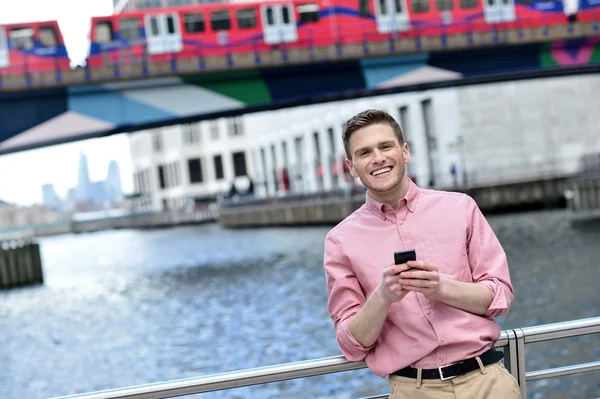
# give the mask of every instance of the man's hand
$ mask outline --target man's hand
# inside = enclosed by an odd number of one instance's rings
[[[399,273],[405,272],[408,268],[407,264],[396,265],[392,262],[389,262],[383,272],[381,281],[376,291],[381,298],[390,303],[397,302],[401,300],[407,295],[408,291],[403,288],[399,281]]]
[[[422,293],[426,298],[437,299],[440,293],[440,284],[441,282],[437,267],[430,263],[422,261],[409,261],[406,266],[411,269],[400,273],[400,278],[398,282],[404,291],[413,291]]]

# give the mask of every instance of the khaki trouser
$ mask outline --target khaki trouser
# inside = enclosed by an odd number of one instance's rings
[[[389,399],[521,399],[520,389],[516,380],[501,363],[497,362],[452,379],[444,381],[402,377],[394,375],[389,375],[390,393]]]

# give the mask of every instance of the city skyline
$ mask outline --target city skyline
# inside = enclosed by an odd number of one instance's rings
[[[89,140],[16,153],[0,156],[0,200],[13,204],[27,206],[42,202],[41,186],[52,181],[59,196],[64,197],[77,177],[77,156],[82,149],[90,159],[90,177],[94,180],[102,180],[105,176],[110,159],[116,159],[121,168],[121,176],[124,192],[131,191],[133,185],[128,141],[125,134],[106,138]],[[87,55],[89,43],[87,36],[90,28],[90,17],[95,16],[112,14],[113,5],[111,0],[92,0],[84,2],[77,0],[25,0],[12,4],[0,14],[0,23],[13,23],[34,21],[57,20],[64,38],[67,49],[74,64],[81,62]]]
[[[123,193],[130,193],[133,189],[133,183],[131,159],[129,151],[129,142],[126,134],[122,134],[103,138],[93,139],[0,156],[0,199],[8,203],[24,206],[29,206],[42,203],[42,193],[40,188],[45,184],[52,183],[58,196],[62,198],[66,197],[70,188],[75,187],[78,179],[78,170],[79,154],[83,151],[88,157],[88,166],[90,181],[97,181],[106,180],[111,160],[115,160],[119,166]]]

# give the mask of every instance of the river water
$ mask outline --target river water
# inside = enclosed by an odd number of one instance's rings
[[[51,237],[40,239],[45,275],[45,285],[0,292],[0,398],[37,399],[135,385],[303,360],[339,355],[332,324],[327,314],[325,281],[322,267],[323,241],[329,227],[275,228],[252,230],[226,230],[215,224],[158,230],[126,230]],[[503,329],[599,316],[600,222],[573,227],[566,211],[546,211],[530,213],[488,216],[508,255],[516,297],[508,316],[497,319]],[[356,398],[388,392],[386,381],[369,373],[367,369],[186,397],[211,398]],[[590,336],[527,345],[527,371],[600,359],[600,337]],[[529,398],[595,398],[600,396],[600,372],[528,383]]]

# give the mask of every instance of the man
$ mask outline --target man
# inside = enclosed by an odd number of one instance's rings
[[[503,354],[493,349],[501,331],[493,317],[506,314],[513,299],[513,293],[506,256],[499,242],[474,201],[464,194],[421,189],[404,174],[411,155],[398,124],[388,113],[377,110],[366,110],[351,118],[344,126],[343,139],[347,158],[346,163],[354,178],[358,177],[367,189],[366,203],[328,233],[325,243],[324,265],[329,295],[329,312],[335,325],[338,344],[345,357],[351,361],[365,360],[371,371],[381,377],[389,376],[390,398],[483,399],[519,399],[520,395],[518,384],[499,361]],[[394,266],[393,252],[405,249],[415,249],[417,260]]]

